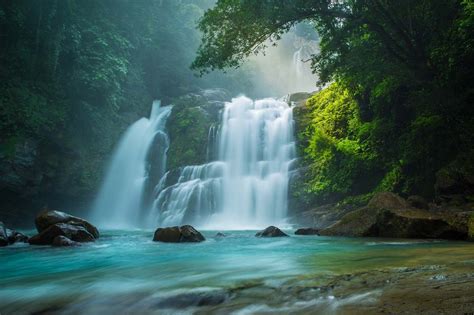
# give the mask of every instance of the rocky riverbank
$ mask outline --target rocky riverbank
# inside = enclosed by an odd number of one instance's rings
[[[242,309],[252,313],[293,314],[416,314],[469,314],[474,308],[474,285],[473,260],[470,264],[462,263],[455,263],[447,265],[422,265],[415,267],[394,268],[384,269],[332,276],[305,277],[301,279],[292,279],[279,286],[273,286],[260,282],[250,283],[230,289],[228,294],[233,298],[217,306],[209,307],[200,310],[195,314],[204,314],[209,313],[224,314]],[[255,298],[266,302],[255,305],[246,305]]]

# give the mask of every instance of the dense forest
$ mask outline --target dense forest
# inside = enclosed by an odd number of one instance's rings
[[[474,47],[474,4],[471,0],[428,1],[394,1],[372,0],[337,1],[245,1],[219,1],[216,7],[206,13],[199,25],[205,35],[193,67],[203,73],[216,69],[238,67],[247,56],[263,51],[272,43],[276,43],[286,31],[301,21],[311,21],[320,36],[321,53],[312,57],[312,67],[325,89],[308,100],[306,107],[296,109],[300,150],[307,167],[306,178],[296,190],[297,197],[311,204],[339,201],[343,199],[366,202],[375,191],[394,191],[407,196],[415,194],[430,198],[434,198],[436,178],[460,183],[459,194],[468,186],[472,194],[472,149],[474,129],[473,87]],[[222,26],[221,20],[231,21]]]
[[[174,113],[172,117],[185,118],[194,129],[204,126],[193,138],[185,137],[172,144],[170,166],[177,166],[183,161],[202,161],[204,147],[196,135],[205,135],[208,122],[201,122],[180,96],[207,88],[225,88],[234,96],[240,94],[268,96],[248,59],[281,44],[289,31],[319,41],[319,51],[303,62],[311,62],[320,92],[313,94],[304,106],[297,106],[294,111],[300,160],[300,176],[291,183],[290,195],[296,210],[339,201],[364,204],[377,191],[394,191],[405,196],[418,195],[431,199],[440,197],[444,186],[459,193],[463,202],[472,200],[473,87],[474,4],[471,0],[428,1],[405,1],[357,0],[340,2],[328,1],[216,1],[211,0],[155,1],[69,1],[46,0],[34,5],[32,0],[0,2],[0,34],[2,45],[0,52],[0,145],[2,210],[9,218],[30,207],[78,204],[78,209],[84,208],[98,188],[104,166],[118,137],[131,122],[148,114],[152,100],[161,99],[165,103],[176,102],[183,111]],[[175,134],[180,121],[175,121],[170,130]]]
[[[197,78],[189,68],[199,44],[200,35],[195,26],[196,20],[215,2],[211,0],[167,1],[136,1],[52,0],[38,1],[30,0],[10,1],[0,1],[0,162],[0,194],[5,221],[19,211],[36,212],[36,207],[69,205],[91,199],[98,188],[103,168],[118,137],[128,125],[139,117],[148,116],[152,101],[157,98],[168,104],[175,97],[205,88],[216,87],[226,88],[235,94],[252,89],[249,79],[249,70],[232,71],[214,74],[205,78]]]
[[[474,312],[474,0],[0,0],[0,314],[469,314]]]

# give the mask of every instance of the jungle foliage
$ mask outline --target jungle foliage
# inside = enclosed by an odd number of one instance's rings
[[[111,143],[117,139],[115,133],[133,118],[147,115],[153,99],[161,99],[166,102],[175,97],[202,88],[219,86],[241,90],[246,83],[235,76],[218,74],[203,80],[197,79],[189,69],[201,37],[195,26],[196,21],[214,1],[210,0],[153,1],[135,0],[38,0],[0,0],[0,132],[2,136],[2,144],[13,143],[18,139],[29,137],[62,143],[66,140],[72,145],[102,146],[105,152],[109,152]],[[98,140],[91,144],[91,137]]]
[[[0,0],[0,160],[17,159],[14,152],[29,139],[38,144],[38,162],[44,179],[49,178],[53,182],[61,181],[58,177],[72,172],[76,178],[63,186],[96,188],[104,164],[119,136],[126,126],[140,117],[147,116],[153,99],[161,99],[165,104],[178,96],[210,87],[222,87],[239,92],[247,88],[249,84],[244,75],[216,73],[206,78],[197,78],[189,68],[200,40],[200,34],[196,27],[196,20],[213,4],[214,0],[182,0],[178,1],[158,0]]]
[[[281,0],[221,0],[200,19],[199,27],[205,34],[192,67],[202,74],[211,70],[238,66],[251,54],[264,51],[268,45],[276,44],[281,35],[301,21],[312,23],[320,36],[321,53],[312,57],[312,68],[319,77],[321,86],[331,85],[306,102],[308,109],[302,111],[304,128],[300,129],[300,139],[310,137],[303,144],[302,153],[311,170],[304,190],[324,200],[338,200],[343,197],[381,190],[391,190],[406,194],[432,195],[436,171],[473,146],[474,124],[473,89],[474,69],[474,2],[470,0],[402,0],[398,1],[380,0],[350,0],[346,1],[312,0],[285,1]]]

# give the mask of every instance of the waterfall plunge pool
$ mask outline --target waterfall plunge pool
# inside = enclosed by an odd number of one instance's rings
[[[65,314],[102,314],[225,313],[278,313],[320,311],[326,313],[344,311],[355,305],[377,305],[383,297],[384,286],[411,279],[407,275],[414,273],[429,284],[440,284],[457,278],[474,277],[474,244],[462,242],[360,238],[342,238],[293,235],[292,230],[285,230],[292,237],[276,238],[257,238],[254,231],[225,231],[226,237],[215,237],[217,231],[203,231],[206,242],[173,244],[152,242],[153,230],[109,230],[103,232],[99,241],[76,248],[56,248],[39,246],[15,245],[0,250],[0,314],[56,313]],[[379,282],[383,286],[371,287]]]

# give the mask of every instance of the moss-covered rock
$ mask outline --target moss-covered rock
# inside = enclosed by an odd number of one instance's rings
[[[174,100],[171,114],[167,121],[166,126],[170,140],[167,162],[169,171],[188,165],[194,165],[206,163],[209,158],[209,131],[211,126],[215,126],[219,123],[220,111],[224,105],[223,101],[228,95],[226,91],[222,90],[206,90],[199,94],[189,94]]]

